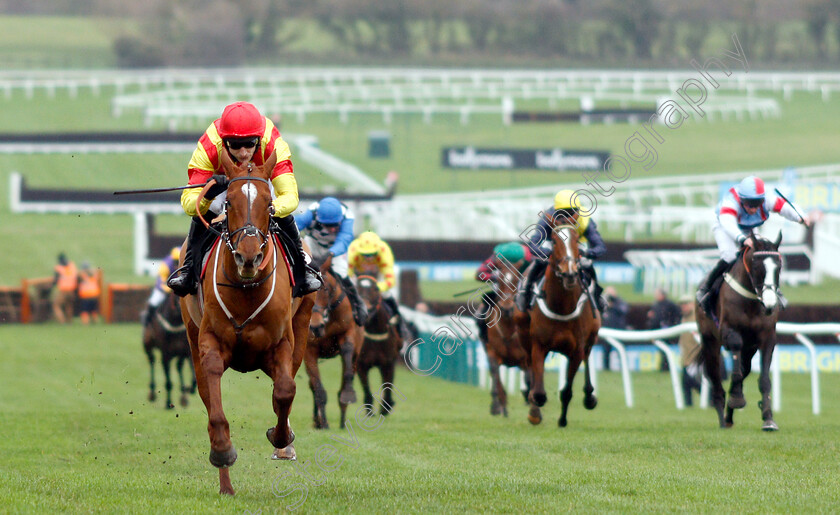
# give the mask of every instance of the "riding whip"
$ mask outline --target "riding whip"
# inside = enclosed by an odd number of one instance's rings
[[[139,190],[126,190],[116,191],[112,193],[115,195],[134,194],[138,194],[157,193],[164,192],[181,190],[199,187],[202,187],[206,184],[201,183],[197,184],[183,186],[164,188],[151,189]]]
[[[800,219],[803,223],[803,224],[807,225],[807,223],[805,219],[792,202],[791,202],[776,188],[774,188],[775,193],[780,197],[787,202],[800,218]]]

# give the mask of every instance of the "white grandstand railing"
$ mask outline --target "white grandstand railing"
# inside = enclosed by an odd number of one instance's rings
[[[674,92],[686,79],[699,77],[699,72],[692,69],[655,71],[643,70],[542,70],[511,69],[499,70],[481,69],[359,68],[337,67],[329,68],[277,67],[273,68],[173,68],[138,70],[5,70],[0,73],[0,88],[10,95],[16,90],[23,90],[30,96],[36,89],[52,92],[62,88],[72,92],[86,87],[98,93],[103,87],[114,87],[118,90],[206,86],[220,88],[242,84],[251,87],[266,83],[275,86],[294,84],[304,88],[310,85],[337,86],[344,84],[463,84],[468,85],[493,84],[506,85],[519,83],[539,86],[558,84],[570,88],[589,88],[601,91],[626,90],[637,92],[666,89]],[[722,90],[744,91],[750,94],[759,91],[783,92],[786,96],[797,91],[821,94],[824,100],[828,100],[833,92],[840,91],[840,72],[781,72],[743,71],[736,66],[728,78],[715,69],[710,71]]]
[[[663,329],[640,331],[628,331],[609,328],[600,328],[599,337],[607,342],[618,351],[626,406],[634,407],[634,399],[626,347],[627,343],[651,343],[663,352],[669,365],[671,383],[677,409],[681,410],[685,408],[679,374],[681,370],[677,355],[664,340],[679,336],[689,331],[699,341],[697,323],[690,322]],[[819,373],[816,348],[808,336],[823,335],[834,335],[840,342],[840,323],[797,324],[784,322],[778,322],[776,328],[777,335],[793,335],[797,342],[805,346],[810,355],[809,368],[811,387],[812,413],[816,415],[821,412]],[[477,327],[474,320],[467,315],[459,317],[455,315],[449,317],[435,316],[417,312],[401,305],[401,311],[407,320],[413,322],[422,333],[432,333],[444,326],[449,328],[456,335],[462,335],[464,326],[472,335],[477,334]],[[774,411],[782,411],[782,375],[775,356],[771,365],[772,373],[772,401]],[[486,387],[488,366],[486,356],[482,352],[483,359],[476,359],[474,365],[478,368],[482,378],[481,387]],[[518,381],[513,374],[507,373],[508,391],[515,391],[522,383],[521,374]],[[708,396],[708,383],[705,379],[701,396],[701,406],[706,408]],[[564,374],[560,373],[558,390],[564,386]],[[418,356],[414,355],[411,359],[415,363],[419,363]],[[411,352],[419,352],[418,346],[414,346]],[[595,367],[591,367],[594,376]],[[457,324],[452,320],[457,317]]]

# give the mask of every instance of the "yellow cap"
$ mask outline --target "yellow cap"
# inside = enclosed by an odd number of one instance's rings
[[[365,231],[358,238],[358,252],[361,254],[373,254],[378,253],[381,241],[378,235],[371,231]]]
[[[178,261],[180,257],[180,247],[173,247],[173,248],[170,253],[170,255],[173,260]]]
[[[581,206],[575,191],[567,189],[558,192],[554,198],[554,210],[575,208],[579,210]]]

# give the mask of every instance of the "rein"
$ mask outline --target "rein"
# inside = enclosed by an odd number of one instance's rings
[[[343,288],[342,288],[340,293],[334,301],[327,306],[323,308],[317,305],[313,306],[312,311],[318,313],[322,313],[323,317],[328,320],[330,312],[336,308],[337,308],[347,295]],[[338,279],[336,278],[331,270],[330,269],[327,273],[334,276],[333,277],[338,284]],[[334,293],[335,288],[331,289]]]
[[[735,277],[728,273],[723,276],[726,283],[738,294],[748,299],[761,301],[761,297],[757,294],[757,290],[753,281],[746,251],[742,252],[742,262],[747,273],[752,290],[749,289],[740,284]],[[767,256],[772,257],[778,257],[781,262],[781,253],[777,251],[755,251],[751,254],[751,258]],[[762,292],[766,289],[762,284]]]

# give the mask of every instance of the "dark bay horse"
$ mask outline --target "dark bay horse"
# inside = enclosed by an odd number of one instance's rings
[[[230,438],[229,424],[222,409],[221,378],[228,367],[240,372],[262,370],[273,382],[272,403],[278,422],[265,433],[277,457],[294,457],[293,448],[284,450],[291,453],[278,456],[278,450],[290,447],[295,437],[289,423],[289,414],[296,391],[295,376],[303,358],[314,294],[295,300],[291,294],[291,277],[281,245],[269,231],[272,186],[268,179],[277,158],[273,157],[263,166],[238,166],[233,164],[227,152],[222,152],[222,164],[230,181],[225,208],[226,217],[220,238],[208,254],[206,271],[201,281],[198,294],[181,300],[184,322],[187,328],[200,394],[208,413],[208,430],[211,447],[210,463],[219,468],[220,493],[234,495],[228,468],[236,462],[237,454]],[[214,181],[210,181],[197,199],[198,204]]]
[[[778,291],[781,266],[781,256],[778,250],[781,240],[781,232],[774,243],[754,233],[750,238],[754,243],[743,248],[732,268],[726,274],[715,306],[719,324],[715,323],[700,307],[696,306],[697,322],[702,341],[701,360],[712,387],[712,399],[719,418],[720,427],[727,428],[733,426],[733,410],[745,407],[746,403],[743,393],[743,380],[751,373],[751,360],[758,350],[761,354],[761,369],[758,383],[762,398],[759,404],[763,421],[762,429],[766,431],[779,430],[773,418],[770,396],[771,389],[770,370],[773,352],[776,342],[776,326],[779,315]],[[721,345],[731,353],[733,366],[728,402],[724,403],[725,395],[721,375]]]
[[[314,402],[313,419],[315,429],[329,429],[326,413],[327,394],[322,382],[318,365],[318,359],[328,359],[340,355],[342,360],[342,383],[338,395],[338,400],[341,412],[341,429],[345,426],[347,406],[357,401],[353,383],[355,372],[355,365],[362,343],[362,329],[354,321],[351,302],[341,284],[341,280],[331,271],[332,259],[329,255],[320,267],[324,285],[315,295],[314,306],[311,311],[310,326],[304,361]],[[323,256],[314,256],[317,263]]]
[[[362,275],[357,278],[357,288],[360,296],[365,303],[369,316],[363,331],[363,342],[356,363],[356,369],[364,391],[364,404],[373,405],[373,397],[369,384],[368,373],[373,367],[377,367],[380,371],[383,384],[393,384],[395,375],[395,368],[402,342],[398,329],[390,320],[393,314],[385,307],[376,277]],[[384,402],[380,411],[382,415],[387,415],[393,407],[394,403],[390,389],[386,389],[384,395]]]
[[[592,347],[596,342],[601,323],[600,313],[591,304],[581,282],[577,231],[574,226],[551,224],[553,247],[543,281],[543,286],[536,303],[527,313],[516,312],[517,325],[523,346],[531,351],[531,368],[533,383],[529,398],[531,405],[528,419],[533,424],[539,424],[542,419],[540,409],[547,400],[544,383],[544,360],[549,351],[560,352],[568,358],[566,385],[560,393],[562,412],[557,424],[564,428],[567,424],[567,410],[572,397],[572,388],[575,375],[581,363],[585,363],[584,408],[592,410],[598,405],[590,378],[589,356]]]
[[[149,401],[156,401],[155,366],[155,358],[154,349],[158,349],[161,355],[161,364],[165,375],[166,409],[175,408],[171,398],[172,384],[170,377],[170,364],[172,360],[176,359],[176,369],[180,382],[181,392],[180,405],[184,407],[188,406],[189,400],[188,394],[195,394],[197,386],[185,327],[182,320],[179,298],[170,292],[152,314],[150,322],[143,329],[142,341],[150,366]],[[192,380],[190,386],[185,385],[183,369],[184,362],[189,362],[189,374]]]
[[[494,310],[487,319],[487,340],[480,340],[485,349],[492,381],[490,411],[492,415],[502,414],[508,417],[506,388],[501,380],[499,368],[501,365],[520,368],[525,375],[526,389],[523,393],[527,402],[531,387],[530,350],[523,346],[514,322],[515,296],[521,277],[505,266],[497,269],[493,274],[498,276],[493,282],[494,287],[493,304],[490,309]]]

